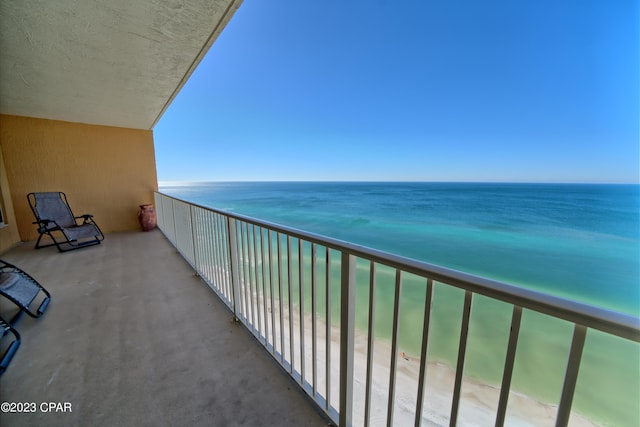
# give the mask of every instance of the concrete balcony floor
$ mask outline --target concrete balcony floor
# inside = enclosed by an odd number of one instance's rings
[[[61,254],[54,247],[35,250],[32,242],[22,244],[2,254],[1,258],[27,271],[52,293],[52,302],[40,320],[23,315],[15,327],[22,336],[22,344],[8,369],[0,379],[0,401],[37,403],[36,413],[0,413],[0,425],[11,426],[43,425],[52,426],[198,426],[259,426],[263,425],[320,426],[329,424],[326,419],[244,327],[232,322],[232,313],[194,272],[159,231],[109,234],[101,245]],[[71,412],[41,412],[41,402],[70,403]],[[0,296],[0,314],[9,319],[16,311],[14,305]]]

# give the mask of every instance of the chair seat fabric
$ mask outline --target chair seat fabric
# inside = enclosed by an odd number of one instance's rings
[[[75,226],[67,227],[63,227],[62,232],[66,235],[69,240],[79,240],[85,238],[93,238],[100,235],[100,234],[96,227],[92,224],[84,224]]]
[[[0,293],[7,295],[9,295],[21,304],[28,307],[40,291],[40,287],[33,283],[32,281],[16,272],[0,272]]]

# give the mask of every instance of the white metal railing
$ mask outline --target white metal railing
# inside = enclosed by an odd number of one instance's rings
[[[434,291],[435,287],[456,288],[464,295],[457,333],[457,359],[446,423],[452,426],[458,424],[470,327],[475,301],[482,298],[499,301],[510,309],[508,335],[494,419],[495,425],[503,425],[506,419],[523,312],[531,311],[570,323],[572,331],[555,420],[557,426],[568,426],[587,331],[597,330],[637,345],[640,341],[639,319],[552,296],[279,225],[190,203],[155,192],[159,228],[196,271],[283,367],[333,421],[341,426],[395,423],[394,410],[399,402],[397,384],[399,353],[399,337],[403,331],[401,324],[402,293],[405,287],[419,290],[424,310],[418,326],[419,348],[417,383],[411,408],[414,425],[421,425],[424,420],[430,335],[436,321],[434,317]],[[382,272],[393,277],[388,288],[393,290],[390,358],[384,363],[386,399],[373,398],[375,359],[378,332],[376,296],[382,281]],[[357,309],[366,310],[366,332],[362,343],[356,329],[356,299],[362,301]],[[366,358],[354,366],[355,341],[365,349]],[[357,416],[354,416],[354,378],[361,392]],[[373,411],[386,413],[385,417],[373,417]]]

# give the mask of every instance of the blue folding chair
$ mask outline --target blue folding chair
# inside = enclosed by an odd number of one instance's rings
[[[0,316],[0,332],[3,334],[0,338],[0,347],[2,354],[0,357],[0,376],[4,373],[8,367],[20,344],[21,340],[19,333],[6,321]]]
[[[64,193],[60,192],[36,192],[27,194],[29,204],[36,218],[34,224],[38,225],[39,236],[35,248],[38,249],[55,245],[61,253],[62,252],[98,244],[104,239],[104,235],[93,219],[93,215],[89,214],[74,216]],[[41,245],[41,240],[46,234],[54,243]],[[77,221],[82,218],[82,222]]]
[[[45,311],[50,303],[51,297],[50,293],[33,278],[21,269],[5,261],[0,260],[0,294],[15,303],[20,309],[14,317],[8,322],[13,326],[23,312],[34,318],[40,317]],[[37,307],[35,310],[31,307]]]

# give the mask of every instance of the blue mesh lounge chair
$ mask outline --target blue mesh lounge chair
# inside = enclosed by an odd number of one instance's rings
[[[34,318],[40,317],[45,311],[51,299],[50,293],[43,287],[32,277],[19,268],[5,261],[0,260],[0,295],[4,296],[16,304],[20,309],[9,323],[13,326],[23,312]],[[38,308],[34,311],[30,306],[35,306],[39,303]]]
[[[34,224],[38,225],[39,237],[34,248],[38,249],[55,245],[60,252],[98,244],[104,239],[104,235],[94,221],[92,215],[86,214],[75,217],[70,208],[65,194],[61,192],[38,192],[36,193],[29,193],[27,197],[31,208],[36,218]],[[44,245],[40,244],[43,235],[49,236],[54,243]],[[83,219],[81,223],[77,223],[79,219]]]
[[[21,338],[17,331],[7,322],[0,316],[0,332],[3,334],[0,338],[0,347],[2,354],[0,357],[0,376],[4,373],[20,345]],[[4,339],[6,335],[8,339]]]

